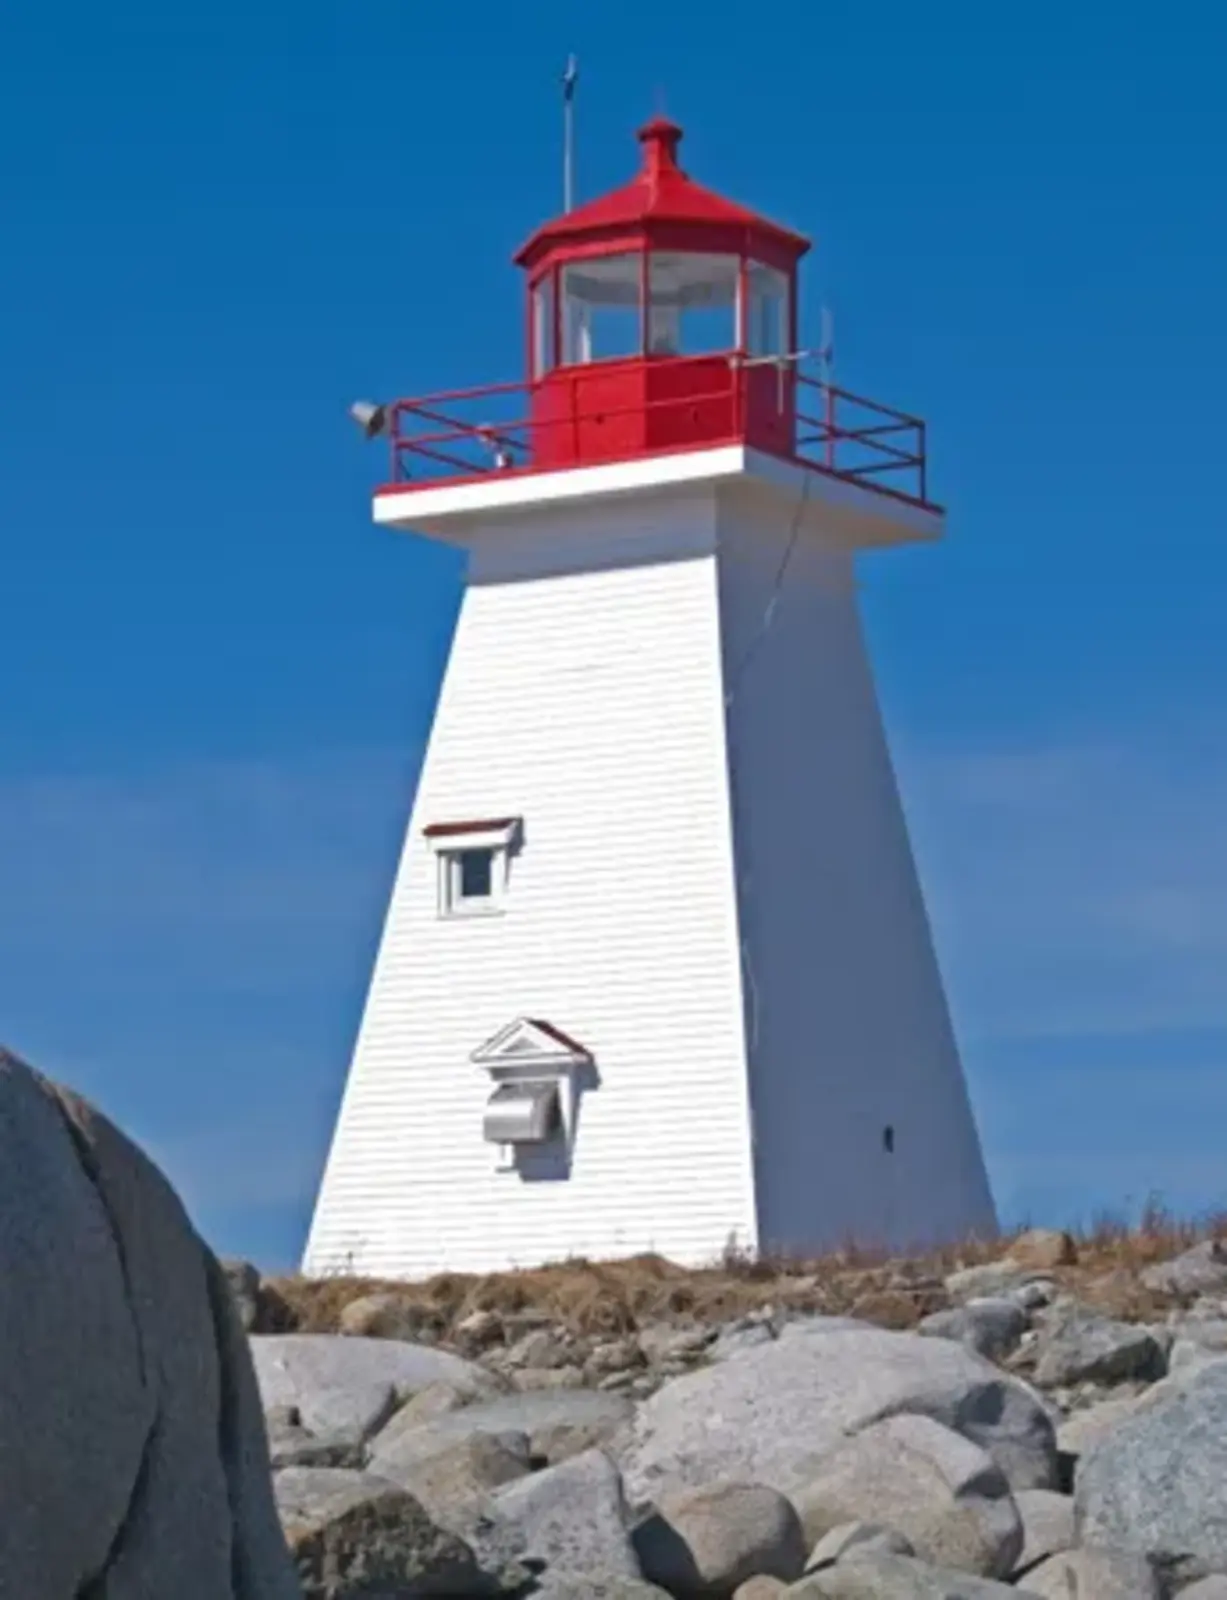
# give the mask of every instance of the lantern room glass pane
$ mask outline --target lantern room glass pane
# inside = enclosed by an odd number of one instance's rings
[[[533,348],[533,377],[539,377],[555,366],[555,279],[552,269],[533,286],[532,294]]]
[[[750,261],[747,271],[748,297],[747,336],[747,351],[750,356],[787,355],[790,329],[789,278],[783,271]]]
[[[739,345],[738,310],[740,259],[735,255],[676,252],[652,252],[649,261],[648,353],[664,355],[694,355],[735,350]]]
[[[638,252],[627,252],[566,265],[561,272],[563,364],[577,364],[640,355],[642,348],[642,255]]]

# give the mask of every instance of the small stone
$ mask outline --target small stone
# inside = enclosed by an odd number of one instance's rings
[[[433,1516],[446,1526],[450,1526],[449,1513],[459,1511],[505,1485],[527,1476],[531,1469],[527,1436],[511,1434],[494,1435],[474,1434],[458,1440],[406,1467],[397,1481],[398,1485],[416,1496]]]
[[[575,1365],[575,1346],[573,1341],[562,1337],[552,1330],[541,1328],[528,1332],[506,1351],[504,1358],[506,1365],[513,1368],[554,1369]]]
[[[961,1304],[970,1299],[1000,1296],[1016,1289],[1028,1279],[1029,1273],[1014,1263],[1007,1260],[980,1264],[957,1270],[943,1280],[945,1292],[953,1303]]]
[[[1028,1230],[1021,1234],[1010,1244],[1008,1260],[1025,1269],[1045,1271],[1076,1264],[1078,1257],[1076,1245],[1071,1235],[1064,1231],[1038,1228]]]
[[[531,1589],[531,1600],[670,1600],[667,1592],[644,1580],[635,1577],[576,1572],[551,1568],[543,1574]]]
[[[470,1402],[471,1396],[454,1385],[441,1381],[430,1384],[412,1396],[398,1409],[392,1421],[400,1431],[415,1427],[419,1427],[461,1409]]]
[[[638,1330],[637,1341],[646,1359],[655,1365],[673,1361],[688,1362],[700,1357],[717,1338],[717,1330],[707,1326],[678,1327],[668,1324],[650,1324]]]
[[[785,1591],[789,1600],[1020,1600],[1023,1591],[989,1579],[938,1567],[905,1556],[876,1553],[854,1560],[845,1560],[808,1575]],[[1090,1596],[1079,1596],[1079,1600],[1090,1600]]]
[[[851,1308],[852,1318],[877,1326],[899,1331],[915,1328],[919,1317],[918,1299],[914,1294],[898,1289],[882,1289],[869,1291],[855,1300]]]
[[[1073,1498],[1046,1490],[1025,1490],[1017,1492],[1015,1500],[1023,1527],[1023,1548],[1015,1564],[1014,1575],[1023,1574],[1049,1556],[1071,1549],[1076,1541]]]
[[[256,1267],[245,1259],[224,1259],[219,1263],[227,1281],[243,1330],[250,1333],[255,1327],[258,1318],[261,1277]]]
[[[1161,1345],[1147,1329],[1076,1309],[1055,1320],[1044,1332],[1034,1375],[1036,1384],[1045,1387],[1074,1384],[1088,1380],[1103,1383],[1114,1383],[1129,1379],[1154,1380],[1163,1376],[1166,1365]]]
[[[1014,1593],[1036,1596],[1043,1600],[1070,1600],[1071,1595],[1086,1600],[1161,1600],[1162,1591],[1154,1568],[1143,1557],[1123,1551],[1092,1548],[1084,1548],[1053,1555],[1025,1575]]]
[[[1001,1297],[970,1300],[960,1306],[937,1312],[923,1319],[917,1331],[927,1336],[956,1339],[989,1360],[1001,1362],[1017,1347],[1026,1329],[1026,1314],[1014,1301]]]
[[[789,1581],[800,1576],[805,1565],[806,1545],[800,1519],[788,1499],[763,1485],[727,1482],[666,1496],[655,1514],[634,1531],[635,1548],[645,1576],[681,1600],[700,1600],[707,1596],[730,1596],[741,1582],[759,1574]]]
[[[503,1340],[503,1320],[497,1313],[487,1310],[475,1310],[458,1321],[455,1328],[456,1340],[470,1352],[484,1349]]]
[[[363,1465],[363,1450],[361,1441],[348,1434],[321,1437],[296,1424],[284,1424],[268,1429],[270,1464],[274,1470],[295,1466],[359,1468]]]
[[[1227,1294],[1227,1244],[1217,1238],[1202,1242],[1169,1261],[1146,1268],[1140,1275],[1141,1284],[1152,1291],[1182,1297],[1190,1297],[1201,1294]]]
[[[582,1389],[584,1385],[583,1369],[576,1365],[566,1365],[555,1368],[526,1368],[515,1371],[512,1376],[513,1386],[518,1392],[526,1392],[565,1389]]]
[[[756,1575],[737,1587],[733,1595],[733,1600],[778,1600],[789,1592],[789,1586],[777,1578],[761,1575]]]
[[[1100,1439],[1137,1411],[1137,1397],[1105,1399],[1089,1408],[1073,1413],[1060,1424],[1057,1431],[1057,1447],[1062,1453],[1075,1457],[1083,1456]]]
[[[873,1522],[854,1521],[838,1525],[827,1532],[811,1550],[806,1566],[807,1573],[838,1561],[880,1554],[912,1556],[916,1553],[909,1539],[895,1529]]]
[[[594,1383],[603,1378],[635,1373],[644,1367],[645,1361],[643,1353],[637,1341],[632,1338],[600,1343],[593,1347],[584,1366],[584,1377],[587,1382]]]
[[[349,1336],[413,1341],[429,1345],[437,1340],[441,1320],[437,1311],[395,1291],[389,1291],[360,1296],[342,1308],[338,1322],[340,1333]]]

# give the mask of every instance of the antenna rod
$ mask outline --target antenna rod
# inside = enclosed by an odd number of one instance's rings
[[[569,212],[574,205],[574,98],[578,75],[577,58],[572,54],[568,58],[562,81],[563,87],[564,142],[563,157],[563,175],[564,211]]]

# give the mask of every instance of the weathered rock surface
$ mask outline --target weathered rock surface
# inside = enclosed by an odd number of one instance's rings
[[[818,1460],[851,1433],[896,1413],[928,1416],[981,1445],[1016,1487],[1049,1487],[1055,1482],[1056,1452],[1053,1424],[1033,1393],[957,1343],[909,1334],[857,1329],[810,1334],[750,1350],[713,1367],[671,1381],[641,1405],[622,1457],[632,1499],[650,1501],[669,1491],[729,1478],[765,1483],[788,1495],[804,1484]]]
[[[908,1539],[896,1529],[872,1522],[853,1521],[835,1526],[820,1539],[811,1551],[806,1564],[807,1571],[814,1570],[841,1560],[850,1560],[867,1555],[886,1554],[914,1556],[916,1552]]]
[[[456,1526],[452,1519],[465,1514],[471,1506],[479,1506],[499,1488],[528,1476],[531,1470],[527,1435],[519,1434],[492,1435],[476,1433],[451,1441],[435,1452],[407,1466],[402,1475],[393,1481],[416,1497],[444,1526]]]
[[[20,1599],[91,1593],[117,1600],[174,1594],[177,1600],[295,1600],[299,1593],[273,1508],[266,1440],[248,1350],[223,1270],[195,1233],[170,1185],[141,1151],[85,1102],[0,1049],[0,1510],[0,1590]]]
[[[1080,1461],[1076,1482],[1075,1504],[1079,1543],[1116,1548],[1153,1558],[1181,1581],[1227,1571],[1227,1361],[1209,1366],[1110,1429]]]
[[[846,1560],[809,1575],[786,1591],[789,1600],[1016,1600],[1022,1591],[996,1581],[935,1567],[927,1563],[899,1555],[873,1554],[854,1560]]]
[[[239,1321],[244,1332],[250,1332],[255,1326],[259,1309],[260,1275],[257,1268],[250,1262],[238,1259],[226,1259],[219,1262],[231,1294]]]
[[[1132,1379],[1150,1382],[1162,1377],[1166,1369],[1165,1353],[1153,1333],[1143,1327],[1099,1316],[1077,1307],[1056,1317],[1044,1331],[1034,1374],[1036,1383],[1047,1388],[1085,1382],[1112,1383]]]
[[[441,1349],[395,1340],[314,1334],[255,1335],[249,1340],[264,1408],[289,1405],[298,1407],[305,1426],[312,1427],[314,1419],[325,1420],[327,1426],[367,1427],[382,1408],[409,1397],[435,1383],[444,1382],[475,1399],[497,1393],[498,1383],[482,1366]]]
[[[1180,1591],[1180,1600],[1227,1600],[1227,1575],[1216,1574],[1196,1581]]]
[[[385,1594],[400,1600],[415,1600],[419,1597],[497,1593],[500,1586],[478,1568],[471,1550],[464,1542],[437,1525],[413,1496],[372,1474],[335,1469],[296,1467],[281,1472],[275,1481],[278,1509],[307,1600],[349,1600],[349,1596]]]
[[[490,1501],[494,1523],[513,1537],[519,1552],[526,1558],[545,1563],[547,1571],[556,1568],[572,1572],[587,1572],[608,1577],[642,1577],[631,1539],[621,1478],[613,1461],[601,1450],[589,1450],[501,1489]]]
[[[1117,1550],[1079,1549],[1051,1556],[1020,1580],[1016,1593],[1037,1596],[1044,1600],[1152,1600],[1162,1600],[1162,1589],[1154,1569],[1142,1556]]]
[[[597,1574],[569,1572],[555,1569],[544,1574],[530,1591],[525,1591],[525,1600],[672,1600],[666,1591],[644,1580],[631,1577],[609,1577]]]
[[[889,1526],[905,1536],[917,1556],[935,1565],[1001,1578],[1013,1570],[1024,1544],[1021,1519],[1002,1470],[981,1448],[926,1415],[899,1415],[871,1425],[828,1454],[794,1498],[810,1544],[850,1520],[889,1516]]]
[[[414,1401],[371,1440],[370,1467],[398,1481],[408,1467],[451,1442],[476,1433],[527,1435],[533,1462],[556,1464],[567,1457],[607,1443],[631,1422],[635,1407],[623,1396],[599,1391],[565,1390],[504,1395],[440,1414],[423,1424],[411,1411]]]
[[[1074,1264],[1077,1259],[1077,1247],[1071,1235],[1066,1231],[1036,1228],[1025,1231],[1011,1242],[1008,1259],[1023,1269],[1049,1271]]]
[[[934,1313],[922,1320],[917,1330],[922,1334],[958,1340],[977,1353],[992,1361],[1001,1362],[1016,1348],[1027,1327],[1027,1314],[1014,1300],[1002,1298],[971,1299],[963,1305]]]
[[[1219,1239],[1210,1239],[1201,1242],[1168,1262],[1157,1264],[1142,1271],[1140,1281],[1149,1290],[1181,1297],[1190,1297],[1201,1294],[1227,1295],[1227,1243]]]
[[[666,1496],[653,1516],[635,1530],[634,1544],[644,1575],[681,1600],[700,1600],[707,1596],[727,1600],[742,1583],[755,1575],[794,1580],[804,1571],[807,1545],[798,1514],[786,1497],[762,1485],[728,1482]]]
[[[1075,1542],[1074,1504],[1071,1497],[1044,1490],[1023,1490],[1014,1497],[1023,1528],[1023,1545],[1014,1567],[1015,1574],[1025,1573],[1047,1557],[1071,1549]]]

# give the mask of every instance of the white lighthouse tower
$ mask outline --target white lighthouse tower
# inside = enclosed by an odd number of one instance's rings
[[[860,551],[939,538],[944,514],[926,495],[923,424],[812,378],[797,347],[797,267],[808,241],[693,183],[676,162],[681,130],[659,118],[642,130],[643,168],[629,184],[538,229],[516,257],[527,278],[528,375],[525,382],[396,402],[373,419],[392,439],[392,478],[375,496],[376,522],[459,545],[467,555],[467,587],[306,1250],[305,1271],[401,1276],[654,1252],[684,1263],[711,1262],[727,1248],[809,1254],[850,1241],[898,1247],[995,1231],[994,1211],[858,621],[854,567]]]

